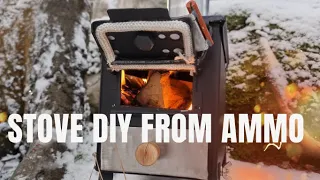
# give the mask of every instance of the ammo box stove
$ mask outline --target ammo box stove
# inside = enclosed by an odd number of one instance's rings
[[[113,173],[137,174],[141,175],[188,179],[205,179],[216,180],[220,179],[226,156],[225,145],[221,144],[223,117],[225,110],[225,72],[228,62],[227,31],[224,16],[206,16],[202,18],[196,5],[191,2],[189,8],[190,14],[186,16],[177,18],[171,18],[167,9],[156,8],[152,9],[114,9],[108,11],[110,21],[99,20],[92,23],[92,31],[103,57],[102,64],[100,106],[100,113],[108,115],[113,114],[132,114],[128,135],[128,143],[121,143],[121,133],[118,127],[117,132],[117,139],[116,148],[114,143],[107,142],[98,144],[97,149],[98,166],[102,173],[104,179],[113,179]],[[152,164],[142,165],[137,158],[137,149],[141,144],[141,114],[178,114],[211,114],[212,121],[211,126],[211,143],[190,143],[186,141],[182,143],[159,143],[154,146],[159,148],[159,155]],[[149,134],[150,143],[155,140],[155,132],[150,129]],[[169,95],[173,92],[178,95]],[[183,87],[186,90],[180,91]]]

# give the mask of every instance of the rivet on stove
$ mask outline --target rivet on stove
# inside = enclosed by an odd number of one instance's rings
[[[172,40],[179,40],[180,39],[180,35],[178,34],[171,34],[170,37]]]
[[[108,39],[113,41],[114,39],[115,41],[115,37],[113,36],[108,36]]]
[[[173,51],[173,52],[178,54],[179,52],[182,53],[184,51],[179,48],[175,48]]]
[[[165,39],[167,37],[163,34],[160,34],[158,35],[159,39]]]
[[[170,53],[170,50],[166,49],[163,49],[162,52],[168,54],[166,53]]]

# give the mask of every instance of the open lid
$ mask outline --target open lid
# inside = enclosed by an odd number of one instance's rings
[[[96,21],[92,23],[92,32],[111,70],[123,70],[128,69],[145,70],[149,69],[156,70],[180,70],[195,71],[194,63],[195,63],[194,43],[192,29],[194,25],[194,22],[191,16],[174,19],[170,18],[168,10],[163,8],[152,8],[148,9],[117,9],[107,10],[110,17],[110,21]]]

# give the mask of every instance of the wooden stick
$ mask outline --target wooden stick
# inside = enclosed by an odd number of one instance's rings
[[[100,166],[99,166],[97,158],[96,153],[93,153],[93,156],[96,164],[98,168],[99,173],[101,180],[103,180],[103,178],[100,168]]]

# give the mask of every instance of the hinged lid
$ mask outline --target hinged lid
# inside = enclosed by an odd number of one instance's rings
[[[208,47],[204,39],[201,41],[202,36],[199,37],[199,33],[192,33],[200,30],[196,26],[195,18],[191,15],[184,17],[175,19],[171,19],[167,9],[155,8],[151,9],[117,9],[109,10],[110,21],[97,21],[92,24],[93,34],[100,47],[110,69],[115,71],[128,69],[145,70],[183,70],[195,72],[196,52],[200,50],[206,50]]]

